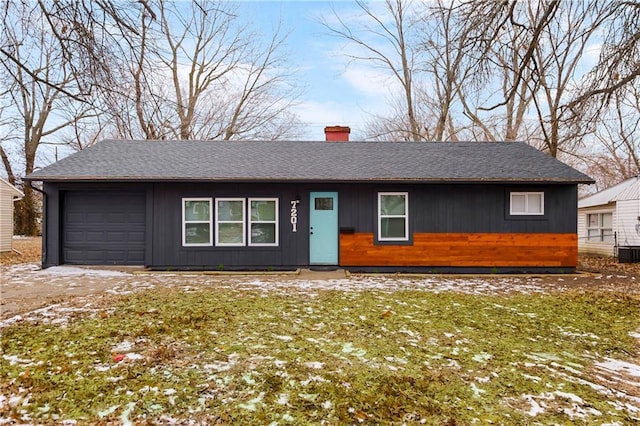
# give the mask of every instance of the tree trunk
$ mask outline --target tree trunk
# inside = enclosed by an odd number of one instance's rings
[[[22,188],[25,197],[14,203],[15,211],[15,223],[14,232],[16,235],[35,236],[40,235],[41,230],[38,221],[40,214],[38,206],[39,196],[30,186],[26,185]]]

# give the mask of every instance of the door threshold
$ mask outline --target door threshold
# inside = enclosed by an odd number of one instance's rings
[[[335,271],[339,269],[339,265],[310,265],[308,270],[315,271],[319,271],[323,272],[330,271]]]

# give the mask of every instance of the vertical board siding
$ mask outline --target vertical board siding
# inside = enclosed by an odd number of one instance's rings
[[[290,268],[308,264],[308,188],[302,188],[298,185],[274,184],[261,183],[249,184],[202,183],[194,184],[168,183],[164,184],[154,184],[153,254],[150,266],[162,268],[225,269],[276,268],[281,267]],[[182,198],[199,198],[200,197],[215,198],[254,198],[259,197],[278,198],[279,236],[279,245],[264,247],[248,245],[238,247],[218,247],[214,244],[210,246],[186,247],[182,246]],[[291,201],[299,198],[297,232],[292,232],[291,217]],[[213,223],[215,233],[215,217]]]
[[[412,246],[374,245],[374,234],[364,233],[341,235],[340,244],[341,254],[339,263],[343,266],[379,266],[490,267],[577,267],[577,236],[573,234],[502,234],[480,233],[476,234],[442,233],[433,234],[415,233]]]
[[[389,253],[394,258],[405,256],[422,266],[425,259],[465,259],[468,264],[481,253],[494,253],[497,247],[508,247],[505,259],[510,259],[508,251],[517,246],[520,252],[541,259],[549,259],[547,265],[572,264],[570,250],[562,248],[560,239],[545,247],[541,235],[572,234],[575,240],[576,229],[577,186],[572,184],[545,185],[495,184],[443,184],[311,183],[158,182],[144,183],[46,182],[43,266],[60,265],[63,227],[64,195],[65,191],[146,191],[145,266],[160,268],[190,269],[303,267],[309,265],[309,193],[313,191],[338,191],[341,259],[354,259],[359,249],[368,256],[366,263],[372,266],[389,264]],[[182,198],[189,197],[274,197],[279,199],[279,247],[182,247]],[[389,245],[376,246],[373,242],[377,229],[377,192],[408,192],[410,232],[416,239],[405,246]],[[508,191],[545,191],[545,215],[538,217],[511,217],[508,213]],[[297,232],[292,232],[290,220],[290,201],[299,198]],[[532,234],[528,240],[522,239],[517,243],[504,238],[498,241],[491,240],[495,235]],[[447,246],[421,236],[435,234],[457,243]],[[424,257],[428,250],[435,251],[440,257]],[[509,266],[519,266],[524,260],[516,258]],[[470,243],[476,254],[462,248]],[[361,240],[363,233],[371,242],[365,243]]]

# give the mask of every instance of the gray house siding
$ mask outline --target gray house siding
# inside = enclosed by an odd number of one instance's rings
[[[456,184],[446,185],[442,184],[398,185],[361,184],[344,186],[339,189],[341,206],[340,213],[340,226],[354,228],[355,232],[375,232],[377,193],[382,192],[404,191],[409,193],[410,221],[410,232],[435,233],[576,233],[575,215],[577,202],[577,185],[544,185]],[[536,217],[530,216],[519,217],[509,216],[509,192],[544,191],[545,215]]]
[[[200,183],[196,182],[116,183],[44,183],[46,195],[43,267],[69,263],[97,263],[138,264],[157,269],[286,269],[309,265],[309,192],[314,191],[336,191],[339,196],[339,233],[377,233],[377,192],[403,191],[409,194],[409,235],[416,233],[576,233],[577,188],[575,184],[518,185],[510,184],[455,184],[303,183]],[[182,199],[192,197],[218,198],[223,197],[271,197],[279,199],[279,244],[275,247],[218,247],[214,246],[186,247],[182,246]],[[88,202],[102,206],[116,205],[115,211],[122,210],[136,193],[144,197],[144,224],[144,236],[142,257],[127,257],[128,246],[127,239],[107,241],[115,257],[83,257],[82,251],[70,252],[69,230],[74,231],[73,217],[67,215],[69,208],[78,211],[78,202],[85,194]],[[536,217],[514,217],[509,215],[509,195],[511,191],[544,191],[545,215]],[[297,232],[293,232],[290,220],[291,200],[298,200]],[[100,245],[99,238],[107,238],[98,233],[90,245]],[[411,240],[401,243],[375,243],[390,245],[412,245]],[[75,203],[72,207],[64,200],[71,200]]]
[[[231,269],[241,269],[254,267],[279,269],[296,267],[308,263],[308,216],[298,215],[297,233],[291,232],[290,215],[290,201],[300,196],[303,201],[305,193],[298,193],[299,187],[295,185],[265,184],[157,183],[154,187],[154,220],[152,236],[154,251],[150,266],[158,268]],[[218,198],[227,197],[231,198],[244,197],[270,197],[279,199],[279,243],[277,247],[218,247],[214,246],[196,247],[182,247],[182,199],[199,197]]]

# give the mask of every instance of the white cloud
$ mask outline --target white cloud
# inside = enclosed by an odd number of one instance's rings
[[[351,64],[343,73],[342,76],[347,82],[351,86],[363,95],[370,97],[385,97],[391,94],[397,87],[398,83],[393,77],[389,76],[389,73],[382,70],[362,65]]]

